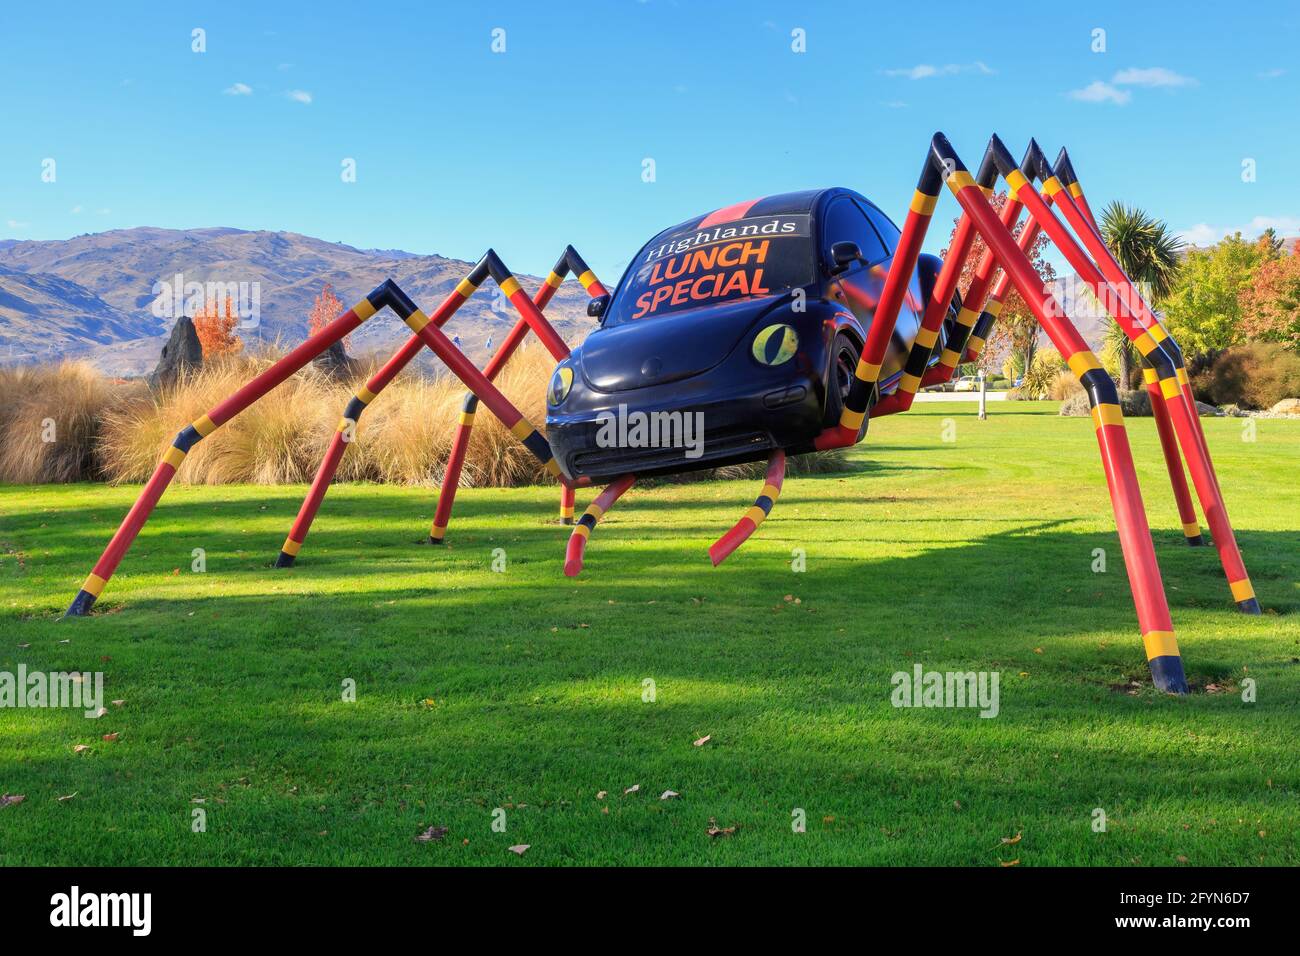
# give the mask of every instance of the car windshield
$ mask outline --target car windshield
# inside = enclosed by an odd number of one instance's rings
[[[657,236],[640,253],[626,275],[606,313],[605,326],[649,319],[740,298],[778,295],[815,281],[814,254],[808,214],[780,214],[745,218],[707,227],[676,227]]]

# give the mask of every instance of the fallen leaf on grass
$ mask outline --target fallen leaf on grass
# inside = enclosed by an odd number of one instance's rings
[[[601,790],[596,795],[596,799],[601,800],[605,799],[607,795],[607,791]]]
[[[670,789],[663,791],[660,797],[660,800],[669,800],[680,796],[680,794]],[[1263,834],[1261,830],[1261,837]]]
[[[20,649],[26,649],[31,647],[30,643],[21,643],[16,646]]]
[[[86,751],[90,749],[89,745],[82,744],[78,744],[73,747],[73,753],[81,753]]]
[[[1017,858],[1009,861],[999,861],[999,866],[1005,868],[1019,865],[1021,861]]]
[[[78,792],[74,792],[65,796],[60,796],[56,798],[57,802],[64,802],[68,801],[72,799],[76,796]]]
[[[712,838],[716,838],[722,836],[730,836],[735,834],[738,826],[722,827],[718,826],[715,818],[710,817],[708,827],[706,830],[707,835]]]
[[[1014,837],[1004,837],[1000,839],[1001,845],[1014,845],[1019,843],[1022,838],[1022,832],[1018,832]]]
[[[626,795],[638,792],[640,788],[640,784],[634,784],[628,788],[623,791],[623,794]]]
[[[515,845],[508,848],[509,851],[521,856],[530,848],[530,845],[524,844]]]
[[[449,831],[449,828],[445,826],[431,826],[413,838],[417,842],[424,842],[439,841],[443,839]]]
[[[693,746],[697,747],[701,747],[708,743],[711,739],[711,735],[706,735],[693,741]]]
[[[110,701],[116,707],[121,707],[126,703],[125,699],[121,699],[117,700]]]
[[[101,706],[94,715],[95,720],[104,716],[108,713],[107,708]]]
[[[25,795],[11,794],[5,793],[0,795],[0,808],[18,804],[25,800]]]
[[[119,736],[119,732],[114,732],[102,735],[102,740],[106,742],[114,742],[118,740]]]

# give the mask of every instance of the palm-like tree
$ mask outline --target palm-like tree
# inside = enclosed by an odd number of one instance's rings
[[[1134,282],[1140,284],[1154,305],[1167,295],[1173,287],[1181,260],[1184,243],[1173,234],[1165,222],[1156,219],[1141,209],[1113,202],[1104,210],[1099,224],[1102,236],[1110,250],[1126,273]],[[1122,388],[1128,388],[1134,360],[1131,344],[1113,318],[1108,323],[1107,338],[1116,346]]]

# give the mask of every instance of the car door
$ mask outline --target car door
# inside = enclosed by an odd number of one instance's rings
[[[869,329],[874,319],[874,314],[892,259],[892,251],[898,235],[895,229],[888,244],[861,205],[851,196],[843,195],[831,199],[822,215],[821,252],[828,274],[834,270],[834,261],[830,251],[835,242],[852,241],[859,247],[865,261],[856,263],[832,277],[830,296],[845,305],[858,319],[864,329]],[[920,322],[920,286],[914,275],[897,320],[891,342],[882,365],[881,380],[901,369]],[[872,206],[866,209],[876,213]],[[893,229],[885,218],[884,223]]]

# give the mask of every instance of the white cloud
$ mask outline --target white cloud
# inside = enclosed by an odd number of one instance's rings
[[[97,214],[102,215],[107,215],[111,213],[111,209],[107,208],[101,208],[97,210]]]
[[[22,222],[12,219],[8,219],[6,222],[7,227],[11,229],[26,229],[30,224],[26,222]]]
[[[900,109],[905,108],[909,105],[906,102],[899,100],[886,101],[883,105],[887,108],[892,109]]]
[[[1287,70],[1284,68],[1273,68],[1268,70],[1262,71],[1257,74],[1259,78],[1268,79],[1272,79],[1280,77],[1286,74]]]
[[[1118,71],[1111,80],[1115,85],[1152,87],[1177,87],[1198,85],[1196,80],[1162,67],[1130,68]]]
[[[75,205],[70,211],[73,215],[80,214],[83,210],[83,206],[79,205]]]
[[[243,96],[251,95],[253,91],[251,87],[241,82],[237,82],[223,91],[224,95]]]
[[[288,98],[296,102],[309,105],[313,102],[312,94],[306,91],[300,90],[292,90],[286,94]]]
[[[948,76],[966,73],[978,73],[982,75],[992,75],[997,72],[981,61],[976,61],[969,64],[945,64],[937,66],[929,64],[919,64],[911,67],[882,70],[885,76],[904,77],[913,80],[925,79],[940,76]]]
[[[1189,244],[1199,246],[1213,245],[1229,235],[1240,233],[1247,239],[1257,238],[1266,228],[1272,228],[1281,236],[1300,235],[1300,216],[1255,216],[1246,224],[1223,226],[1217,226],[1202,222],[1178,232],[1179,237]]]
[[[1121,90],[1112,85],[1099,80],[1097,80],[1080,89],[1071,91],[1067,94],[1073,99],[1083,102],[1097,103],[1110,102],[1121,106],[1127,104],[1131,98],[1131,93],[1125,90]]]

